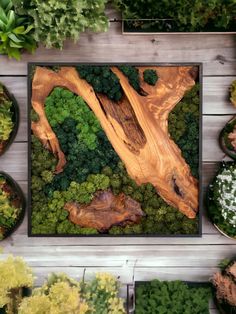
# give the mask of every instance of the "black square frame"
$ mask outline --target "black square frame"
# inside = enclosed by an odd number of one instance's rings
[[[135,62],[121,62],[117,63],[109,62],[105,63],[87,62],[29,62],[28,65],[28,131],[28,237],[50,237],[61,238],[65,237],[76,238],[102,238],[106,237],[111,238],[124,238],[122,237],[141,238],[149,237],[158,238],[197,238],[202,237],[203,196],[202,160],[202,136],[203,132],[202,127],[203,123],[202,119],[203,111],[202,109],[203,105],[203,64],[199,62],[181,62],[175,63]],[[32,234],[32,224],[31,217],[32,213],[31,202],[31,118],[30,114],[31,110],[31,102],[32,90],[31,85],[32,81],[31,72],[32,68],[37,66],[54,67],[79,66],[77,65],[112,66],[128,65],[135,66],[157,66],[161,67],[182,66],[196,66],[199,70],[198,80],[200,85],[200,91],[199,95],[200,99],[199,118],[199,191],[199,212],[198,233],[194,234],[172,234],[168,235],[158,234],[124,234],[120,235],[100,234],[89,235],[71,234]]]

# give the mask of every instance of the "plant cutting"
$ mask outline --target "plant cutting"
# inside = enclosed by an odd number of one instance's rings
[[[27,15],[25,16],[21,16],[16,13],[12,0],[1,0],[0,3],[0,54],[6,55],[10,58],[14,58],[19,60],[23,51],[27,51],[31,53],[35,51],[36,47],[36,43],[32,36],[33,26],[30,19]]]
[[[225,126],[221,132],[219,138],[220,144],[223,151],[229,156],[234,159],[236,159],[236,117],[234,116]],[[231,102],[235,107],[236,103],[236,80],[234,81],[233,81],[230,87],[230,100]]]
[[[12,178],[6,174],[0,171],[0,240],[2,240],[12,233],[17,227],[23,219],[25,211],[25,202],[23,194],[20,188]]]
[[[14,139],[18,129],[19,121],[19,112],[18,105],[15,99],[8,91],[4,85],[0,83],[0,155],[2,155],[7,149],[10,146]]]
[[[198,68],[193,66],[174,67],[162,66],[132,66],[123,64],[118,66],[101,66],[81,65],[60,68],[40,67],[34,68],[32,83],[31,129],[32,133],[31,142],[31,231],[31,235],[48,234],[108,235],[137,234],[198,234],[198,176],[199,154],[199,87],[197,80]],[[157,104],[164,101],[167,105],[164,111],[159,110]],[[163,167],[159,168],[157,158],[163,160]],[[168,86],[173,79],[171,90],[163,86]],[[139,109],[144,111],[139,117]],[[154,110],[156,118],[152,121]],[[191,124],[191,128],[186,127]]]
[[[97,32],[106,31],[108,27],[108,19],[104,13],[107,0],[84,1],[82,0],[68,0],[64,1],[52,0],[46,2],[43,0],[32,0],[28,1],[18,0],[13,0],[15,6],[18,13],[27,15],[33,20],[34,31],[33,35],[36,42],[41,43],[48,48],[57,48],[62,49],[66,39],[71,39],[77,42],[81,33],[88,29]]]
[[[18,308],[24,296],[26,296],[32,287],[34,282],[34,278],[31,270],[25,262],[19,257],[14,257],[10,256],[5,260],[0,260],[0,311],[1,313],[12,314],[18,313]]]
[[[164,281],[155,280],[148,282],[140,282],[136,283],[135,292],[135,314],[180,314],[184,313],[199,314],[209,314],[209,301],[211,297],[211,288],[208,286],[202,284],[186,283],[179,281]]]
[[[220,272],[215,273],[212,279],[212,282],[214,286],[214,290],[215,300],[218,308],[221,314],[235,314],[236,312],[236,261],[234,260],[232,261],[228,261],[224,262],[224,266],[222,267]]]
[[[235,32],[235,13],[236,9],[234,0],[225,1],[219,0],[215,0],[205,1],[201,0],[195,1],[189,7],[189,0],[183,0],[158,1],[153,0],[149,1],[140,0],[136,1],[128,0],[115,0],[114,3],[116,8],[121,11],[124,21],[124,31],[127,32],[224,32],[231,31]]]
[[[236,239],[236,205],[235,201],[236,189],[236,163],[232,162],[222,164],[213,182],[209,187],[207,203],[209,216],[217,228],[225,235],[232,238]]]

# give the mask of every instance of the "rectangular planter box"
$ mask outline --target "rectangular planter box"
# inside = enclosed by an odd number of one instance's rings
[[[168,68],[181,67],[193,67],[198,73],[198,82],[200,87],[199,94],[199,143],[198,148],[199,154],[198,159],[199,161],[198,166],[199,182],[198,180],[199,198],[198,231],[193,234],[166,234],[154,233],[142,234],[138,233],[126,234],[110,234],[106,233],[92,234],[55,233],[49,232],[32,232],[32,193],[31,189],[32,179],[32,164],[31,155],[32,151],[31,138],[32,135],[31,130],[31,112],[32,106],[31,102],[32,94],[32,73],[34,73],[36,66],[49,68],[54,67],[57,74],[57,69],[61,67],[73,67],[81,65],[100,66],[119,66],[123,64],[99,63],[95,64],[87,63],[29,63],[28,68],[28,129],[29,133],[28,138],[29,145],[28,150],[28,162],[29,170],[28,177],[29,185],[28,196],[29,200],[28,229],[28,236],[33,237],[53,236],[60,237],[200,237],[202,234],[202,209],[203,205],[202,172],[202,63],[160,63],[156,64],[140,63],[133,63],[128,65],[143,67],[158,67],[159,69]],[[178,189],[178,185],[176,185],[174,177],[173,182],[174,185],[173,190]],[[37,88],[42,88],[42,83],[40,83]],[[55,86],[63,86],[62,82]],[[181,193],[181,191],[175,191],[175,193]],[[54,88],[48,93],[50,94]],[[41,176],[39,180],[42,180]],[[38,95],[40,95],[39,91]]]
[[[141,284],[145,284],[149,282],[150,281],[136,281],[135,280],[134,285],[127,285],[127,313],[130,314],[135,314],[135,300],[136,290]],[[211,283],[207,282],[197,282],[183,281],[183,283],[187,284],[189,287],[194,288],[206,288],[211,287],[213,290]]]
[[[220,34],[218,35],[229,34],[236,34],[236,29],[227,31],[211,31],[193,32],[171,31],[157,31],[154,25],[149,27],[147,26],[143,28],[139,25],[143,24],[142,25],[153,23],[166,23],[164,22],[168,20],[160,19],[122,19],[122,34],[127,35],[141,35],[139,34],[146,35],[157,35],[166,34],[164,35],[173,34],[171,35],[176,34],[194,35],[193,34],[199,35],[204,35],[211,34],[215,35]]]

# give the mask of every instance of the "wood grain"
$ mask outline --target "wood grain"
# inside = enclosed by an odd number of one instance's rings
[[[204,75],[235,75],[236,68],[235,39],[235,35],[171,35],[141,35],[137,36],[121,34],[121,22],[111,22],[109,30],[107,33],[96,34],[87,32],[81,35],[79,43],[75,44],[70,41],[66,42],[63,51],[54,49],[50,50],[40,47],[34,55],[29,55],[25,54],[20,62],[9,60],[5,57],[1,57],[0,75],[25,75],[27,72],[27,62],[69,62],[73,61],[80,62],[156,62],[203,62],[204,66]]]

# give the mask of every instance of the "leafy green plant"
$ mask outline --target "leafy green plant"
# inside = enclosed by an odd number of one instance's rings
[[[225,233],[229,236],[236,237],[236,220],[235,216],[236,210],[236,204],[235,200],[236,192],[235,185],[236,187],[236,165],[233,161],[228,163],[224,163],[221,167],[213,182],[209,187],[208,202],[208,210],[210,217],[215,224]]]
[[[29,1],[13,0],[18,10],[21,14],[27,14],[33,19],[34,27],[34,37],[36,41],[41,43],[48,48],[52,47],[62,49],[65,39],[72,39],[76,42],[79,38],[81,32],[83,32],[87,29],[90,29],[95,32],[106,31],[108,27],[108,20],[104,12],[107,0],[84,1],[82,0],[64,0],[66,1],[51,0],[46,2],[43,0],[33,0]]]
[[[236,9],[234,0],[223,1],[221,0],[208,0],[207,2],[203,0],[198,0],[191,3],[189,6],[189,0],[180,0],[158,1],[152,0],[148,1],[142,0],[135,1],[129,0],[114,0],[115,6],[122,12],[125,19],[168,19],[168,20],[159,22],[149,21],[148,24],[137,24],[144,28],[154,25],[157,31],[208,31],[206,30],[214,31],[221,30],[219,31],[231,29],[235,31],[235,15]]]
[[[5,94],[3,85],[1,83],[0,86],[0,146],[1,146],[1,142],[6,141],[8,140],[13,129],[14,125],[12,118],[13,114],[11,110],[12,106],[12,102],[7,98]],[[1,147],[0,149],[1,152]]]
[[[33,26],[30,21],[30,19],[26,16],[20,16],[16,14],[15,9],[13,5],[12,0],[1,0],[0,3],[0,54],[8,55],[10,58],[14,58],[18,60],[20,59],[22,51],[26,50],[31,53],[35,52],[36,47],[36,43],[32,36],[32,32]]]
[[[7,314],[15,314],[21,301],[23,296],[23,292],[24,288],[31,288],[34,282],[34,278],[31,270],[26,263],[22,259],[18,257],[15,258],[11,256],[4,260],[0,260],[0,309],[3,308],[5,309]]]
[[[155,280],[145,283],[141,283],[136,287],[135,300],[135,314],[181,314],[185,313],[198,314],[209,314],[209,300],[211,296],[211,288],[206,288],[200,287],[196,288],[190,287],[186,284],[180,281],[164,281]]]

